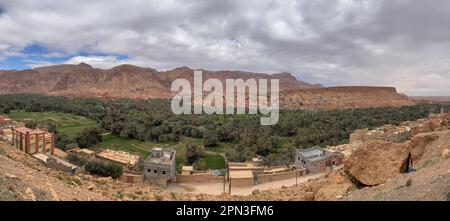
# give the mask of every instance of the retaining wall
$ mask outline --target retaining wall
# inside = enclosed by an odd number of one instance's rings
[[[302,170],[290,171],[286,172],[270,174],[257,174],[257,178],[258,184],[259,184],[276,181],[284,180],[294,178],[296,177],[296,172],[297,174],[297,176],[300,177],[306,175],[306,170]]]
[[[210,174],[212,173],[195,173],[191,175],[184,175],[178,174],[176,178],[176,182],[179,183],[216,183],[223,182],[224,177],[222,176],[214,176]]]

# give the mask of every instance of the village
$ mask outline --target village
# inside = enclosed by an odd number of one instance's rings
[[[143,183],[159,186],[175,192],[186,192],[216,194],[226,193],[231,194],[248,194],[257,189],[273,189],[288,186],[295,186],[301,183],[330,173],[344,166],[347,157],[363,143],[370,140],[380,140],[398,143],[403,142],[420,133],[448,130],[449,114],[441,112],[440,114],[430,114],[427,119],[422,119],[412,122],[404,122],[397,126],[388,125],[371,130],[367,129],[357,130],[349,136],[349,144],[324,148],[316,146],[305,149],[296,149],[295,154],[295,160],[289,165],[268,166],[264,165],[261,157],[256,157],[246,162],[228,162],[225,157],[226,167],[222,170],[195,171],[193,166],[184,165],[177,171],[175,159],[177,152],[171,148],[154,146],[148,158],[142,159],[137,155],[124,151],[105,149],[98,152],[84,148],[76,148],[65,151],[55,148],[55,140],[57,135],[42,128],[31,129],[26,127],[24,123],[12,120],[6,116],[0,116],[0,139],[8,143],[11,147],[19,150],[35,158],[51,169],[64,172],[72,176],[85,172],[85,166],[78,166],[69,162],[68,156],[76,156],[83,159],[117,164],[123,168],[123,172],[117,181],[130,184]]]

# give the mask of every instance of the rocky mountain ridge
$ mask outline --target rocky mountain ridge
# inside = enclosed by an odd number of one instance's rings
[[[19,71],[0,71],[0,94],[18,94],[23,93],[75,97],[110,99],[126,98],[137,99],[167,99],[172,97],[174,93],[170,91],[170,86],[175,79],[182,78],[189,80],[192,85],[194,70],[188,67],[182,67],[167,71],[158,71],[154,69],[124,64],[107,70],[93,67],[83,62],[77,65],[58,65]],[[309,109],[324,108],[334,109],[399,106],[415,104],[409,98],[404,95],[397,93],[396,89],[391,87],[356,87],[352,86],[346,87],[330,87],[326,88],[319,84],[311,84],[298,80],[290,73],[269,74],[238,71],[213,71],[203,70],[203,81],[212,78],[218,79],[225,85],[225,79],[279,79],[281,96],[281,106],[288,109]]]

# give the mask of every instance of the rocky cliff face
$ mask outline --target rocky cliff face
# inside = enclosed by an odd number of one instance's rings
[[[314,109],[318,108],[333,109],[359,108],[378,107],[392,107],[410,105],[415,104],[407,96],[397,93],[396,89],[392,87],[374,87],[352,86],[347,87],[334,87],[298,90],[284,92],[281,99],[283,107],[290,109]]]
[[[30,93],[76,97],[113,98],[149,99],[160,98],[171,98],[170,86],[175,79],[182,78],[187,79],[193,84],[194,70],[187,67],[183,67],[168,71],[160,72],[150,68],[145,68],[129,65],[122,65],[106,70],[94,68],[84,63],[76,65],[59,65],[20,71],[0,71],[0,94],[23,93]],[[213,71],[203,70],[203,80],[214,78],[218,79],[225,85],[225,79],[280,79],[281,103],[284,108],[295,109],[334,108],[340,109],[345,108],[355,108],[409,105],[414,103],[405,96],[397,93],[395,88],[369,87],[340,87],[324,88],[320,85],[312,84],[297,80],[294,76],[288,73],[272,74],[274,75],[239,71]]]
[[[93,68],[87,64],[83,63],[77,65],[62,65],[52,66],[21,71],[0,71],[0,93],[4,94],[11,93],[32,93],[82,97],[119,98],[125,97],[142,99],[161,98],[170,98],[170,85],[175,79],[182,78],[188,79],[192,84],[194,70],[187,67],[183,67],[168,71],[160,72],[150,68],[145,68],[129,65],[121,65],[108,70]],[[210,71],[204,70],[203,79],[215,78],[220,80],[225,84],[225,79],[236,79],[240,78],[245,80],[250,78],[259,79],[279,79],[281,90],[290,90],[321,87],[318,85],[313,85],[297,80],[290,74],[286,73],[271,75],[259,73],[236,71]]]

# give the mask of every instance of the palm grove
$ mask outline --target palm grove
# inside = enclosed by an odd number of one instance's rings
[[[263,126],[259,124],[260,116],[254,115],[175,115],[170,111],[170,100],[133,100],[127,99],[109,100],[57,97],[52,96],[19,94],[20,95],[0,95],[0,113],[8,113],[15,110],[22,110],[28,112],[42,112],[49,111],[69,113],[87,117],[99,123],[102,128],[89,128],[75,137],[69,137],[63,134],[58,134],[57,146],[63,150],[75,145],[82,147],[88,147],[100,142],[102,132],[110,132],[124,138],[137,139],[142,141],[165,142],[179,142],[182,136],[202,139],[205,149],[214,147],[221,143],[230,143],[232,147],[224,150],[228,161],[243,161],[248,160],[257,155],[262,156],[266,164],[287,164],[292,162],[294,149],[299,148],[306,148],[316,145],[324,146],[342,144],[348,142],[349,134],[360,128],[372,128],[387,124],[397,124],[401,122],[425,117],[431,112],[437,112],[443,105],[419,105],[394,108],[379,108],[336,110],[298,110],[294,111],[282,110],[278,124],[271,126]],[[204,149],[194,145],[187,145],[186,160],[189,164],[203,164],[201,157]],[[54,129],[54,124],[48,126]]]

